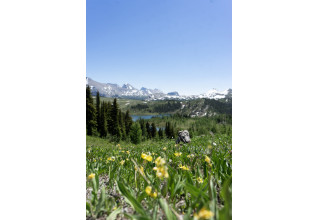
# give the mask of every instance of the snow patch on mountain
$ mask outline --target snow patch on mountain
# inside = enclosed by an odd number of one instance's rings
[[[225,90],[221,92],[214,88],[209,90],[203,94],[197,95],[189,95],[191,96],[180,95],[176,91],[165,94],[161,90],[157,89],[149,89],[141,86],[141,89],[137,89],[128,83],[126,83],[121,86],[116,84],[108,83],[102,83],[95,81],[90,78],[86,77],[86,85],[89,85],[94,95],[99,91],[100,96],[111,97],[118,97],[139,99],[143,99],[147,101],[152,100],[186,100],[203,98],[210,99],[214,99],[216,100],[226,98],[232,98],[232,89]]]

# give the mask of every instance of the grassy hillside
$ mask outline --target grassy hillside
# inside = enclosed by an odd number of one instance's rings
[[[131,114],[157,114],[170,113],[170,116],[154,118],[147,120],[139,120],[131,125],[132,121],[117,109],[117,104],[111,105],[102,104],[99,108],[94,106],[88,89],[87,105],[87,133],[93,136],[87,136],[86,157],[86,214],[87,220],[98,219],[144,219],[148,220],[169,219],[189,219],[232,220],[232,130],[231,103],[202,99],[187,101],[153,101],[147,102],[139,100],[120,99],[116,100],[122,111],[129,109]],[[178,131],[184,129],[190,130],[191,144],[174,144]],[[98,126],[94,127],[95,123],[102,128],[109,128],[108,132],[101,136],[102,130],[98,131]],[[100,109],[101,117],[96,117],[94,113],[95,108]],[[108,101],[113,102],[112,98],[101,97],[101,101]],[[88,133],[91,124],[94,132]],[[163,133],[160,128],[165,128]],[[140,143],[136,145],[132,143]]]
[[[194,137],[191,143],[186,145],[175,145],[174,140],[149,141],[136,145],[126,143],[114,144],[99,138],[87,137],[87,159],[86,163],[87,181],[87,219],[94,218],[104,219],[108,216],[129,219],[203,219],[209,219],[224,220],[231,219],[232,201],[231,197],[232,187],[232,159],[231,155],[232,149],[231,137],[224,135],[217,135],[213,138],[212,136]]]

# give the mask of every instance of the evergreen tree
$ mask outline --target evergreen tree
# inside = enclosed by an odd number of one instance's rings
[[[106,112],[106,108],[107,106],[105,102],[102,102],[101,108],[100,111],[100,137],[106,137],[107,135],[107,127]]]
[[[113,102],[113,103],[110,114],[111,118],[110,123],[111,121],[110,127],[111,133],[115,140],[118,141],[121,139],[121,132],[119,122],[119,107],[117,103],[117,99],[115,98]]]
[[[96,115],[95,108],[93,103],[93,99],[91,95],[91,91],[89,86],[87,86],[86,89],[86,121],[87,135],[93,135],[93,130],[95,129],[96,125]]]
[[[160,128],[159,127],[158,135],[160,139],[163,139],[163,130]]]
[[[169,122],[167,122],[166,125],[165,129],[165,133],[167,137],[168,138],[170,139],[175,137],[174,132],[173,125]]]
[[[96,118],[97,130],[100,134],[101,133],[102,125],[100,110],[100,98],[99,91],[97,91],[96,98],[96,108],[95,106],[96,112]]]
[[[111,118],[112,105],[110,101],[107,102],[106,110],[106,114],[107,126],[107,130],[109,134],[112,134],[112,116]]]
[[[127,110],[125,114],[124,120],[125,126],[126,134],[129,134],[131,128],[132,122],[133,124],[132,118],[129,113],[129,110]]]
[[[146,120],[143,119],[139,120],[140,126],[141,127],[143,140],[145,140],[147,137],[147,133],[145,121]]]
[[[135,124],[134,122],[131,128],[130,134],[130,138],[132,143],[137,144],[141,143],[142,133],[139,123],[136,122]]]
[[[169,132],[170,130],[169,134],[170,132],[170,137],[168,138],[175,138],[175,134],[173,125],[170,125],[169,128],[170,128]]]
[[[124,119],[125,115],[122,113],[120,109],[119,110],[119,114],[118,112],[119,118],[119,124],[122,136],[121,134],[121,136],[124,141],[126,137],[126,132]]]
[[[151,134],[152,138],[155,138],[157,133],[156,127],[154,122],[153,124],[152,122],[151,129]]]
[[[150,139],[152,137],[151,132],[151,128],[149,122],[147,122],[146,125],[147,138]]]
[[[168,122],[166,122],[165,129],[165,134],[167,138],[170,136],[169,133],[169,129]]]

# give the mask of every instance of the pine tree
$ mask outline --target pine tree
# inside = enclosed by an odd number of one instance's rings
[[[129,110],[127,110],[125,114],[124,120],[125,126],[126,134],[129,134],[131,128],[132,122],[133,124],[132,118],[129,113]]]
[[[96,112],[96,118],[97,130],[100,134],[101,133],[102,125],[100,110],[100,98],[99,91],[97,91],[96,98],[96,108],[95,106]]]
[[[159,127],[158,135],[160,139],[163,139],[163,130],[160,128]]]
[[[144,140],[146,140],[147,136],[146,124],[145,123],[144,119],[140,119],[139,121],[142,132],[143,141]]]
[[[106,114],[107,126],[107,130],[109,134],[112,134],[112,119],[111,117],[112,105],[110,101],[108,101],[106,107]]]
[[[147,122],[146,125],[147,138],[150,139],[151,139],[152,135],[151,134],[151,128],[149,122]]]
[[[170,139],[175,137],[174,133],[174,129],[172,124],[169,122],[167,122],[166,125],[165,129],[165,133],[167,137],[168,138]]]
[[[135,122],[135,124],[134,122],[131,128],[130,134],[130,138],[132,143],[137,144],[141,143],[142,133],[139,123]]]
[[[115,98],[113,102],[113,103],[110,114],[111,118],[110,123],[111,121],[110,127],[111,133],[115,140],[118,141],[121,139],[121,132],[119,122],[119,108],[117,103],[117,99]]]
[[[119,114],[118,112],[119,118],[119,124],[122,136],[121,134],[121,136],[124,141],[126,137],[126,132],[124,120],[125,115],[122,113],[120,109],[119,110]]]
[[[107,135],[107,127],[106,112],[106,108],[107,106],[105,102],[102,102],[101,108],[100,111],[100,121],[101,125],[100,126],[100,137],[106,137]]]
[[[168,139],[170,136],[170,134],[169,131],[170,133],[169,129],[170,131],[169,126],[169,122],[166,122],[165,129],[165,134]]]
[[[153,124],[152,122],[151,129],[151,134],[152,138],[155,138],[157,133],[156,127],[154,122]]]
[[[96,120],[95,122],[96,116],[95,108],[93,103],[93,99],[91,95],[91,91],[89,86],[87,86],[86,89],[86,121],[87,135],[93,135],[93,130],[95,129],[96,125]]]
[[[175,134],[173,125],[171,125],[169,126],[170,130],[170,138],[175,138]]]

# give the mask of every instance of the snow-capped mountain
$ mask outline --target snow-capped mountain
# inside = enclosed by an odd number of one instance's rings
[[[220,99],[225,98],[229,96],[232,96],[232,90],[230,89],[220,92],[215,89],[212,89],[206,92],[207,93],[201,94],[199,96],[199,98],[216,99]]]
[[[186,100],[202,98],[213,99],[217,100],[224,98],[232,98],[232,89],[230,89],[220,92],[215,89],[212,89],[203,94],[187,96],[181,95],[176,91],[165,94],[161,90],[157,89],[150,89],[143,87],[141,89],[137,89],[128,83],[124,84],[125,85],[120,86],[116,84],[106,83],[101,83],[93,80],[87,77],[86,80],[86,84],[90,86],[93,96],[99,91],[100,96],[109,97],[118,97],[138,99],[153,100]]]
[[[165,96],[165,94],[161,91],[157,89],[149,89],[142,87],[141,89],[137,89],[128,83],[124,84],[125,85],[120,86],[116,84],[106,83],[102,83],[95,81],[90,78],[86,77],[86,84],[89,85],[94,95],[99,91],[100,96],[109,97],[121,97],[139,99],[145,99],[152,98],[156,99]]]

